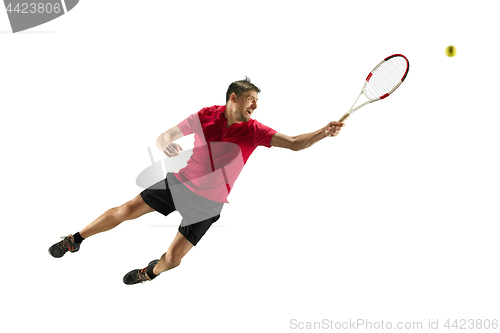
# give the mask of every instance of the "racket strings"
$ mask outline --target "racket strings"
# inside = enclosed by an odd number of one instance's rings
[[[372,77],[373,80],[370,80],[370,85],[375,95],[374,97],[378,97],[390,92],[396,85],[400,82],[404,72],[403,68],[397,66],[393,66],[390,64],[384,63],[375,71]]]
[[[377,98],[389,93],[400,84],[403,77],[407,69],[407,61],[403,57],[397,56],[383,62],[372,71],[373,75],[367,83],[365,88],[365,92],[368,98]]]

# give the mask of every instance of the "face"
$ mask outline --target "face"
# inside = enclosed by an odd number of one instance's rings
[[[242,93],[240,97],[234,96],[234,101],[236,108],[236,113],[237,121],[248,122],[250,119],[250,117],[256,108],[257,108],[258,94],[256,91],[249,91]]]

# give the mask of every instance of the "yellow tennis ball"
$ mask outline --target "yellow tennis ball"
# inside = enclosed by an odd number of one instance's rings
[[[456,47],[452,45],[451,45],[446,48],[445,52],[448,57],[454,57],[456,55],[457,51]]]

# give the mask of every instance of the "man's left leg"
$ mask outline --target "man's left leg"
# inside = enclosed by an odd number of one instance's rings
[[[154,279],[158,275],[163,272],[179,266],[182,258],[186,255],[193,246],[193,244],[188,240],[178,231],[174,239],[166,253],[163,254],[160,260],[155,260],[149,263],[148,266],[142,269],[136,269],[131,271],[124,276],[123,281],[124,283],[129,285]]]
[[[152,261],[144,268],[131,271],[124,276],[123,281],[126,284],[134,284],[154,279],[159,274],[163,272],[179,266],[183,257],[188,253],[191,248],[197,244],[212,224],[216,222],[221,217],[218,215],[202,221],[194,223],[188,223],[194,219],[185,220],[183,215],[183,220],[174,239],[171,244],[166,253],[162,255],[161,259]]]
[[[172,243],[166,253],[163,254],[160,260],[153,269],[153,274],[157,275],[163,272],[179,266],[182,258],[186,255],[193,246],[189,240],[188,240],[178,231]]]

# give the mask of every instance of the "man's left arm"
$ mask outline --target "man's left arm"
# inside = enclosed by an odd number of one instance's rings
[[[326,126],[314,132],[305,134],[298,135],[293,137],[280,133],[276,133],[272,138],[270,142],[271,146],[286,148],[297,151],[310,147],[317,142],[323,139],[328,136],[337,136],[342,127],[346,124],[333,121]]]

